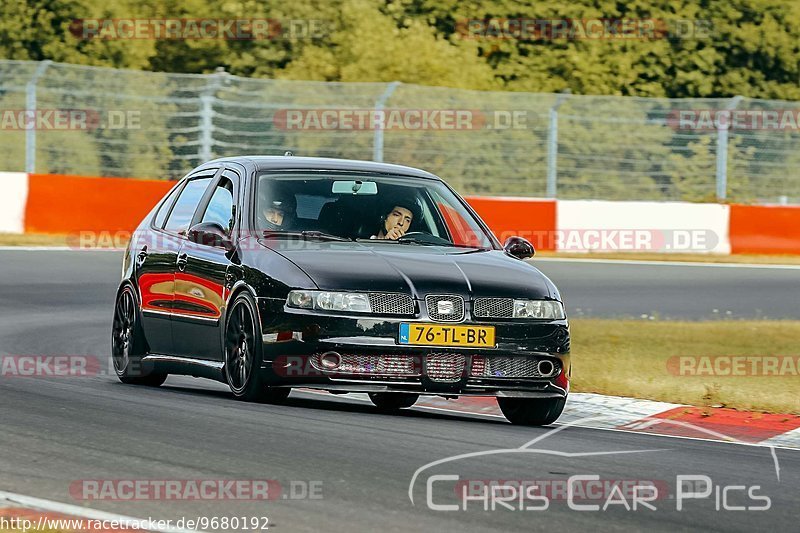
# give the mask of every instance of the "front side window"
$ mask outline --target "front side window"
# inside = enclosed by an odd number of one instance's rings
[[[233,183],[228,178],[223,178],[217,185],[201,222],[205,223],[210,222],[219,224],[230,235],[234,225],[233,210],[234,201],[233,192]]]
[[[168,218],[164,230],[182,235],[186,234],[199,204],[206,190],[212,181],[213,177],[207,177],[190,180],[184,188],[174,206]]]
[[[353,175],[342,172],[310,173],[291,174],[265,173],[259,176],[257,181],[255,226],[258,231],[277,232],[315,231],[353,240],[397,241],[421,244],[489,249],[494,249],[493,240],[472,214],[444,183],[429,179],[378,175]]]

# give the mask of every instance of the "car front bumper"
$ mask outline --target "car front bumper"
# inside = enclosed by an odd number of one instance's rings
[[[422,317],[368,317],[290,309],[285,308],[282,300],[260,298],[258,304],[262,327],[263,354],[261,369],[271,386],[303,387],[338,392],[401,392],[448,396],[547,397],[563,397],[568,394],[571,371],[569,327],[567,321],[469,320],[457,325],[495,326],[496,348],[474,348],[406,345],[398,343],[400,323],[432,323]],[[321,355],[332,353],[339,355],[344,366],[330,370],[321,364]],[[545,362],[543,369],[553,368],[549,373],[539,372],[539,362]]]

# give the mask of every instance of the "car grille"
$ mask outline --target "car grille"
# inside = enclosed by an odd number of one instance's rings
[[[369,293],[369,300],[373,313],[379,314],[400,315],[413,315],[415,310],[413,298],[409,295],[397,293]]]
[[[336,369],[326,369],[321,364],[321,354],[315,354],[310,358],[312,366],[317,370],[327,374],[362,375],[385,376],[420,376],[419,357],[408,355],[370,355],[340,354],[341,362]]]
[[[442,353],[430,353],[426,359],[426,374],[432,381],[443,382],[456,382],[460,380],[464,373],[467,358],[463,355]]]
[[[474,301],[473,308],[473,316],[484,318],[513,318],[513,300],[510,298],[479,298]]]
[[[552,364],[552,371],[549,373],[542,372],[539,365],[544,359],[525,357],[514,357],[492,356],[488,357],[478,356],[474,356],[472,362],[470,374],[471,377],[491,378],[550,378],[556,376],[560,372],[561,366],[558,360],[546,359],[546,361]]]
[[[462,297],[453,295],[428,295],[426,298],[426,304],[430,318],[437,321],[446,322],[458,322],[464,320],[464,301]],[[439,303],[449,304],[452,308],[453,313],[441,313],[439,310]]]

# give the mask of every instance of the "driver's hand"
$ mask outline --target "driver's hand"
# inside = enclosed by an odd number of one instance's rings
[[[401,228],[397,227],[395,227],[388,231],[385,237],[386,239],[395,240],[396,240],[403,236],[405,233]]]

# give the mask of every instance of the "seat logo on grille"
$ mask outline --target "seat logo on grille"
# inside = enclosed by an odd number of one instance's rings
[[[438,314],[443,315],[450,315],[455,314],[455,307],[454,302],[445,300],[437,302],[437,310]]]

